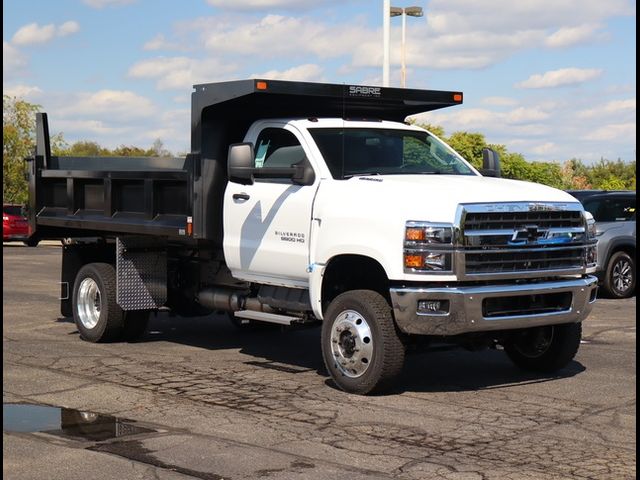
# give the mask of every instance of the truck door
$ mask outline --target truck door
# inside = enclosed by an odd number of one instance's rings
[[[313,185],[303,186],[293,184],[290,178],[256,178],[253,186],[229,182],[225,191],[224,206],[224,252],[226,261],[234,276],[244,280],[302,287],[308,286],[309,244],[313,199],[319,183],[317,176]],[[289,167],[307,155],[299,137],[293,127],[284,125],[280,127],[267,127],[260,131],[255,143],[255,167],[263,169]]]

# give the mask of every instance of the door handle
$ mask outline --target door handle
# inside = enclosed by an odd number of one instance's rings
[[[246,193],[242,192],[244,193],[237,193],[232,195],[232,198],[235,200],[243,200],[245,201],[250,199],[250,195]]]

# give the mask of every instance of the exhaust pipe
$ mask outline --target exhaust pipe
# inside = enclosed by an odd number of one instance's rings
[[[243,310],[247,310],[270,313],[276,312],[273,308],[260,302],[257,297],[248,297],[240,291],[220,288],[207,288],[200,291],[197,298],[198,303],[207,308],[213,310],[219,310],[233,312]]]

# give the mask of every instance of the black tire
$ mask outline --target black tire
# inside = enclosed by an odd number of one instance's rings
[[[137,310],[135,311],[126,311],[124,314],[124,318],[123,339],[128,342],[136,342],[143,336],[147,329],[150,318],[151,310]]]
[[[106,263],[92,263],[84,266],[80,269],[75,279],[72,302],[73,306],[73,317],[82,339],[91,342],[109,342],[121,339],[124,328],[124,315],[122,309],[116,304],[116,276],[114,267]],[[80,313],[84,306],[91,303],[81,299],[85,296],[79,292],[84,281],[89,279],[94,282],[98,293],[94,302],[97,307],[93,310],[97,312],[97,320],[93,326],[88,322],[86,313]],[[89,281],[87,285],[94,285]]]
[[[39,240],[37,239],[29,238],[29,239],[23,242],[26,246],[31,247],[37,247],[38,243],[39,245]]]
[[[581,323],[570,323],[566,324],[530,328],[517,333],[504,345],[505,352],[514,364],[520,368],[527,371],[546,373],[553,373],[563,368],[571,362],[579,349],[582,331]]]
[[[324,363],[333,380],[340,389],[352,393],[364,395],[375,392],[381,392],[389,388],[403,367],[405,352],[404,346],[395,327],[391,308],[383,296],[376,292],[368,290],[354,290],[339,295],[329,305],[323,322],[321,341]],[[354,322],[354,327],[359,320],[364,323],[370,336],[356,332],[350,327],[342,329],[342,321]],[[345,371],[352,368],[349,362],[353,362],[353,371]],[[349,320],[349,315],[353,315],[356,320]],[[363,373],[356,370],[364,368]]]
[[[603,283],[603,288],[607,296],[614,298],[628,298],[634,294],[636,283],[636,278],[635,263],[633,258],[625,252],[619,251],[612,255],[608,263]]]

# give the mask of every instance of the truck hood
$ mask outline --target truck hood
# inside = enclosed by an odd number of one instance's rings
[[[354,177],[345,182],[332,182],[330,189],[337,188],[335,198],[342,198],[343,205],[347,204],[363,206],[362,201],[367,202],[370,207],[376,208],[378,212],[401,216],[405,220],[420,220],[450,223],[454,220],[458,204],[467,203],[511,202],[549,202],[578,203],[575,198],[563,191],[543,185],[529,182],[477,176],[447,175],[387,175]]]

